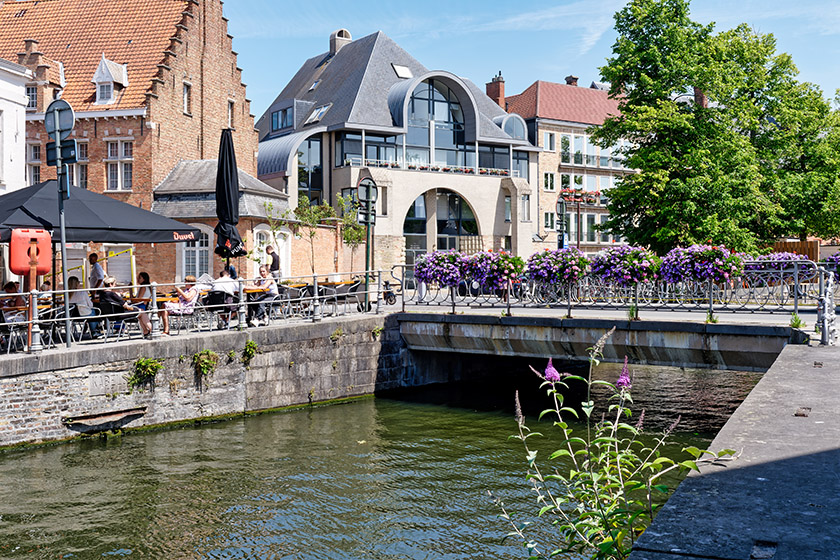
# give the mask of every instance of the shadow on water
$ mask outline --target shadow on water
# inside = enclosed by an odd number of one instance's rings
[[[533,419],[545,403],[538,381],[522,361],[471,357],[468,367],[458,367],[459,382],[384,395],[343,405],[265,415],[187,429],[142,433],[0,455],[0,558],[281,558],[288,559],[453,560],[525,557],[517,542],[500,543],[507,530],[485,492],[491,490],[517,511],[536,512],[526,479],[522,444],[506,437],[515,431],[512,393],[519,388],[526,415]],[[679,410],[699,435],[682,435],[675,445],[677,453],[683,442],[703,445],[754,383],[757,376],[703,371],[647,372],[635,367],[634,393],[644,402],[653,423],[670,423],[670,419],[656,419],[655,409],[667,416]],[[597,374],[614,380],[620,366],[604,365]],[[551,439],[537,445],[550,450]]]

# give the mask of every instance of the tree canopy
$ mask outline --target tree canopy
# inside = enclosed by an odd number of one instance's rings
[[[780,236],[836,236],[840,230],[840,132],[837,115],[816,85],[798,82],[796,68],[789,54],[777,54],[774,36],[757,33],[746,25],[716,33],[712,25],[703,26],[690,19],[688,0],[632,0],[615,17],[618,36],[611,56],[600,73],[611,84],[610,95],[619,100],[620,115],[611,117],[593,131],[593,138],[603,147],[617,145],[620,139],[630,140],[622,151],[628,167],[639,171],[623,178],[609,194],[610,219],[604,227],[634,243],[648,246],[659,252],[708,240],[741,250],[752,250]]]

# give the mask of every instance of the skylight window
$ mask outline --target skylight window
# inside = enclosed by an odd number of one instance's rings
[[[329,109],[331,106],[331,104],[316,107],[304,123],[304,125],[314,123],[320,121]]]
[[[397,76],[402,79],[408,79],[413,78],[413,74],[410,68],[405,66],[392,63],[392,66]]]
[[[308,91],[314,91],[318,86],[320,82],[320,80],[316,80],[311,86]]]

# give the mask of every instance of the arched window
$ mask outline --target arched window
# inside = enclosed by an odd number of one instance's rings
[[[464,132],[464,114],[461,104],[454,91],[440,80],[430,79],[422,82],[416,87],[409,101],[408,128],[406,139],[406,155],[409,166],[435,165],[440,166],[474,166],[475,159],[474,152],[466,148]],[[429,152],[434,145],[434,155]]]
[[[505,120],[504,129],[505,133],[515,139],[524,140],[526,137],[526,129],[523,121],[517,116],[512,115]]]
[[[182,278],[188,275],[193,275],[197,278],[204,274],[210,274],[210,240],[212,236],[211,230],[201,224],[192,224],[201,230],[198,240],[194,241],[189,241],[182,244],[181,252]]]

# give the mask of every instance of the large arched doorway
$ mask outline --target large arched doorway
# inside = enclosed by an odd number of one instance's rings
[[[473,211],[467,202],[458,194],[446,189],[434,189],[418,197],[408,210],[404,223],[403,232],[406,242],[406,264],[412,266],[419,255],[432,250],[451,250],[472,252],[480,248],[480,241],[478,223]],[[430,226],[435,231],[429,231]]]

